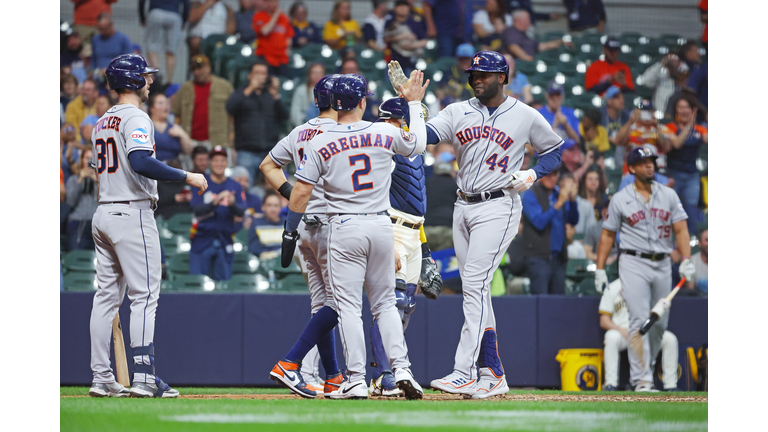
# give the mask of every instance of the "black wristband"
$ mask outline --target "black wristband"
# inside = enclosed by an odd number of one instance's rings
[[[431,257],[431,252],[427,242],[423,243],[422,243],[421,247],[422,251],[422,259]]]
[[[290,197],[293,186],[287,181],[286,181],[279,187],[278,192],[285,198],[290,200]]]

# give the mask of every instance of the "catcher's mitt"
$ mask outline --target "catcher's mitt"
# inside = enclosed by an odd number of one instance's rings
[[[442,278],[437,268],[435,261],[430,257],[426,257],[422,259],[422,267],[418,285],[422,293],[429,299],[435,300],[439,297],[443,290],[442,285]]]

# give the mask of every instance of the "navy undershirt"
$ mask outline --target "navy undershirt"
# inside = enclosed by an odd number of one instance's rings
[[[151,179],[163,181],[182,181],[186,180],[186,172],[181,170],[170,167],[164,163],[152,157],[152,151],[137,150],[129,153],[128,158],[134,171],[143,176]]]

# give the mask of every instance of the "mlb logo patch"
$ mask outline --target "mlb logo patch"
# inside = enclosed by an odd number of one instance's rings
[[[301,161],[298,168],[297,167],[297,171],[300,171],[304,169],[307,161],[307,155],[305,154]]]
[[[147,144],[149,140],[149,136],[148,132],[144,129],[143,128],[139,128],[134,130],[131,134],[131,139],[135,142],[139,144]]]

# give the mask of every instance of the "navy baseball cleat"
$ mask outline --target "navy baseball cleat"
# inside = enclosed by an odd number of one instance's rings
[[[281,383],[288,387],[293,393],[305,398],[316,398],[317,394],[316,392],[309,389],[307,387],[300,372],[301,364],[296,362],[291,362],[285,359],[280,361],[275,365],[270,373],[270,378],[276,382]]]
[[[610,385],[606,385],[601,389],[604,391],[616,391],[618,390],[616,386]]]

